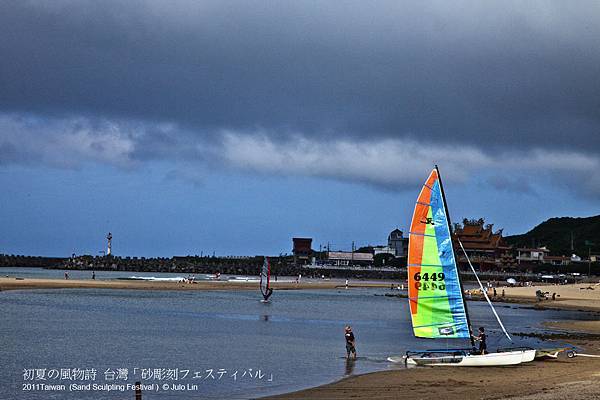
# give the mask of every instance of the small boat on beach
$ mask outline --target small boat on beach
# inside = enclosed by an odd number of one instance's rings
[[[423,366],[463,366],[468,367],[495,366],[501,366],[516,365],[522,363],[525,355],[528,360],[531,356],[523,351],[498,352],[485,354],[472,354],[472,349],[464,349],[462,350],[439,350],[435,351],[429,350],[425,352],[408,352],[406,359],[407,364]]]
[[[408,297],[413,333],[416,337],[435,339],[462,339],[469,340],[470,347],[412,351],[407,351],[404,356],[387,358],[392,362],[402,362],[408,365],[431,366],[458,366],[473,367],[517,365],[535,359],[536,350],[529,348],[515,348],[499,349],[495,352],[481,354],[476,351],[468,310],[459,276],[454,247],[452,242],[451,225],[439,170],[436,166],[430,174],[417,199],[409,232],[408,271]],[[513,342],[502,323],[469,261],[469,263],[483,293],[507,338]]]

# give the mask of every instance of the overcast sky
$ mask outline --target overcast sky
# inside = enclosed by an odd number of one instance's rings
[[[103,248],[103,236],[112,230],[117,255],[226,254],[276,254],[290,251],[292,235],[315,237],[313,248],[330,241],[332,247],[350,249],[352,239],[360,245],[384,243],[391,228],[407,229],[418,189],[435,163],[441,167],[453,220],[484,217],[507,234],[522,233],[551,216],[587,216],[600,214],[600,3],[591,1],[405,2],[323,1],[25,1],[0,2],[0,240],[0,253],[48,254],[97,253]]]

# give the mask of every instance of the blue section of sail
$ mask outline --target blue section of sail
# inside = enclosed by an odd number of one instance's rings
[[[470,338],[470,335],[465,308],[462,296],[457,267],[454,256],[449,228],[439,181],[436,181],[432,189],[430,204],[432,208],[432,217],[435,228],[438,251],[445,278],[446,289],[457,338]]]

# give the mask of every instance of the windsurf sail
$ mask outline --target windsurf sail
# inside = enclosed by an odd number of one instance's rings
[[[461,288],[456,261],[452,244],[449,220],[439,173],[437,166],[431,173],[423,186],[416,203],[409,233],[408,270],[409,287],[408,294],[414,336],[424,338],[471,338],[469,323]]]
[[[263,265],[261,270],[260,281],[260,289],[263,296],[266,301],[272,293],[272,289],[270,287],[270,264],[268,259],[265,255]]]

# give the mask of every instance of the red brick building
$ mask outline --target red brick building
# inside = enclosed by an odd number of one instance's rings
[[[312,238],[292,238],[293,242],[293,247],[294,263],[298,264],[300,260],[303,263],[308,263],[313,253],[312,246]]]

